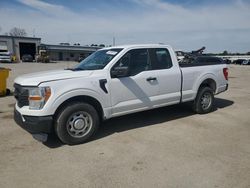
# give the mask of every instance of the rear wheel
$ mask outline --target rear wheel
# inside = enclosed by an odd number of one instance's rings
[[[203,114],[211,112],[213,108],[214,98],[213,90],[211,88],[207,87],[203,87],[199,89],[198,93],[194,102],[193,107],[194,111],[199,114]]]
[[[99,119],[98,114],[94,107],[86,103],[74,103],[67,106],[58,114],[55,127],[56,132],[60,140],[65,143],[69,145],[82,143],[88,140],[97,130],[99,126]]]

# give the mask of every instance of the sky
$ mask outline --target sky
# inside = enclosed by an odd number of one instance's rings
[[[114,36],[117,45],[126,44],[153,43],[162,43],[171,45],[174,49],[188,51],[194,50],[204,46],[206,47],[206,52],[221,52],[225,50],[232,52],[250,52],[250,0],[70,0],[0,0],[0,34],[4,34],[14,27],[24,28],[29,36],[42,37],[42,43],[53,44],[57,44],[63,42],[69,42],[70,44],[79,43],[82,45],[99,44],[111,45]]]

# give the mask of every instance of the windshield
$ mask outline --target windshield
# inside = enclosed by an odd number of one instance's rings
[[[101,50],[97,51],[89,56],[85,59],[80,62],[80,64],[79,64],[72,69],[75,70],[96,70],[103,69],[118,53],[123,49],[113,48],[115,49]]]

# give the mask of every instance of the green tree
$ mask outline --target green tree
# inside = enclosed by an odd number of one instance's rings
[[[27,34],[25,30],[25,29],[15,27],[13,28],[9,31],[9,35],[12,36],[24,37],[28,35]]]
[[[224,50],[226,51],[223,51],[222,55],[228,55],[228,51]]]

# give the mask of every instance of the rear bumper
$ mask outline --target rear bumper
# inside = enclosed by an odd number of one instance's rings
[[[24,129],[32,134],[44,133],[48,133],[46,134],[53,132],[53,117],[51,116],[22,116],[15,108],[14,113],[14,119],[17,124]]]
[[[228,90],[228,86],[230,85],[227,84],[219,88],[218,89],[216,93],[217,94],[221,93]]]
[[[228,86],[229,86],[227,83],[225,91],[228,90]]]

